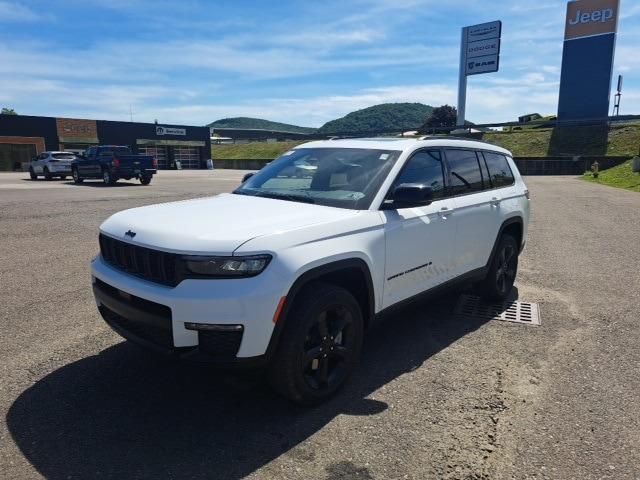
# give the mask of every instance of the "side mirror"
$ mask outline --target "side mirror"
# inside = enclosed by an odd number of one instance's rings
[[[432,203],[433,199],[433,192],[432,188],[423,184],[411,183],[405,183],[397,186],[393,191],[392,198],[394,206],[401,208],[405,208],[417,206],[426,206]]]
[[[245,174],[242,179],[242,183],[244,183],[245,182],[256,174],[256,172],[252,172]]]

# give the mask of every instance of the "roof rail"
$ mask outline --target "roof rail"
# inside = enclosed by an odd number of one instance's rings
[[[478,139],[466,137],[453,136],[441,135],[425,135],[418,138],[418,140],[446,140],[467,141],[471,141],[475,142],[488,144],[495,145],[490,142]]]

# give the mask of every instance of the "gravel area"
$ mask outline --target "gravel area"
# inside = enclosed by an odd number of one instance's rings
[[[456,294],[409,307],[378,323],[367,335],[363,357],[353,378],[339,396],[315,409],[301,409],[274,394],[257,379],[178,364],[149,354],[125,342],[105,325],[96,311],[90,288],[89,261],[97,252],[97,226],[112,213],[130,207],[210,195],[233,189],[245,171],[162,171],[147,188],[127,181],[110,188],[93,181],[77,186],[67,181],[29,181],[24,174],[0,173],[0,413],[0,477],[14,479],[235,478],[338,479],[640,479],[640,333],[638,308],[640,304],[640,195],[564,177],[527,177],[532,196],[532,224],[513,295],[541,306],[542,327],[494,321],[474,322],[453,316]]]

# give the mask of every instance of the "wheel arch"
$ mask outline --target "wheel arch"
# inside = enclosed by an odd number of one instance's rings
[[[314,267],[300,274],[288,290],[283,308],[277,322],[268,347],[266,355],[270,360],[276,351],[280,336],[283,330],[296,297],[304,287],[315,281],[322,281],[343,287],[354,295],[360,306],[363,317],[365,330],[372,322],[375,315],[375,294],[373,280],[370,269],[366,262],[360,258],[353,257],[334,261]]]
[[[515,238],[520,250],[522,250],[523,246],[524,225],[524,221],[522,217],[518,215],[506,219],[502,224],[495,239],[489,258],[486,264],[485,269],[488,271],[497,249],[501,237],[505,234],[510,234]]]

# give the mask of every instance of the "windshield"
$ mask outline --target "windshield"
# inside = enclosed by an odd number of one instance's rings
[[[402,151],[346,148],[298,148],[284,154],[246,181],[241,187],[234,191],[235,194],[250,195],[352,209],[367,209],[391,168]]]

